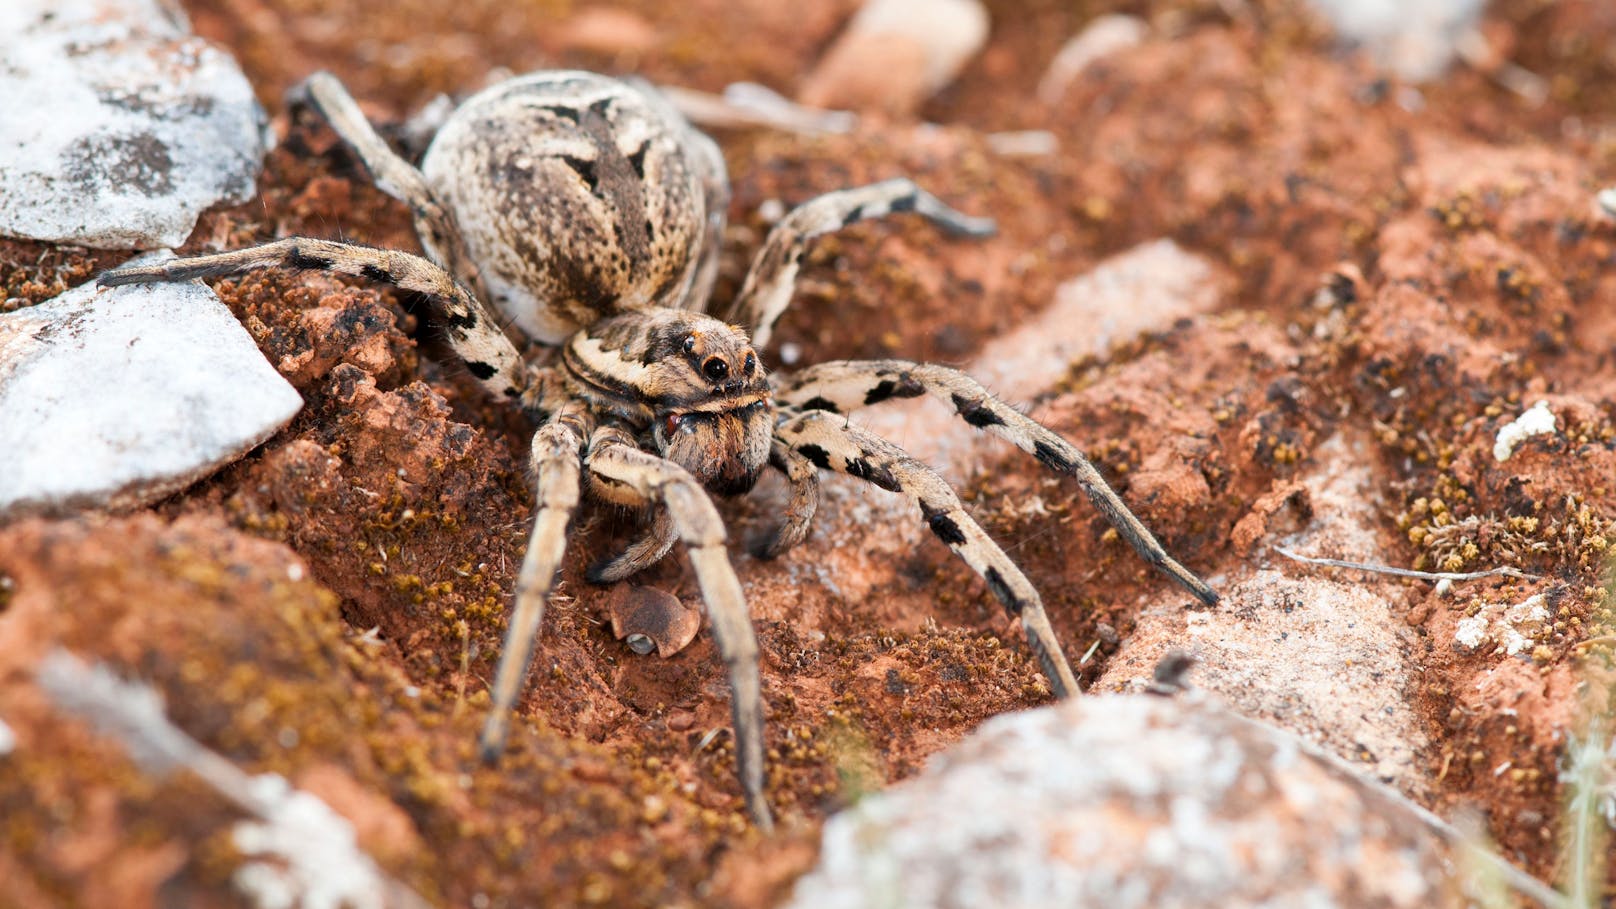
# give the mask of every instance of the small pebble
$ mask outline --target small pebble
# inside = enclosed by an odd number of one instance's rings
[[[989,29],[988,11],[976,0],[868,0],[806,79],[799,97],[804,104],[825,108],[873,110],[901,116],[913,114],[923,102],[952,81],[985,44]]]
[[[1057,52],[1040,81],[1037,90],[1038,99],[1047,105],[1058,102],[1069,86],[1090,66],[1102,58],[1139,45],[1148,33],[1148,25],[1137,17],[1120,14],[1106,14],[1095,18]]]

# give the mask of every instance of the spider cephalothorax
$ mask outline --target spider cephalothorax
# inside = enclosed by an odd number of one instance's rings
[[[710,317],[684,310],[662,309],[611,316],[571,340],[563,349],[562,363],[580,396],[591,396],[645,433],[649,447],[688,470],[710,491],[726,496],[749,492],[768,459],[775,416],[766,374],[744,331]]]
[[[384,145],[335,78],[319,73],[305,84],[303,95],[355,152],[381,188],[409,205],[427,257],[324,240],[289,238],[250,249],[115,270],[100,277],[104,285],[225,275],[269,266],[327,270],[389,283],[435,300],[448,342],[490,394],[518,401],[539,424],[531,445],[537,508],[481,742],[485,758],[500,754],[581,492],[614,502],[652,508],[648,535],[589,571],[593,581],[617,581],[657,561],[678,541],[689,555],[732,686],[737,762],[746,804],[760,827],[772,823],[763,790],[763,716],[757,645],[717,511],[708,496],[746,493],[766,465],[784,472],[792,491],[779,527],[756,551],[769,558],[803,541],[816,506],[818,469],[841,472],[909,498],[932,533],[965,561],[1024,628],[1029,644],[1058,696],[1079,692],[1036,590],[940,477],[895,446],[846,420],[845,413],[890,399],[931,394],[947,403],[969,425],[998,435],[1081,484],[1092,501],[1139,553],[1210,605],[1217,594],[1167,554],[1075,446],[948,367],[891,360],[827,362],[785,377],[768,375],[757,353],[790,300],[799,263],[812,238],[868,218],[913,211],[956,235],[987,236],[993,224],[960,214],[903,178],[827,194],[800,205],[773,227],[730,309],[735,326],[702,314],[714,282],[728,189],[719,152],[651,90],[585,72],[549,72],[506,81],[468,99],[444,125],[417,169]],[[531,338],[562,349],[547,367],[527,367],[481,301],[488,300]]]

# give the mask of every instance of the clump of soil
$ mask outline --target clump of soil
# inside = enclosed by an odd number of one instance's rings
[[[1438,571],[1514,567],[1532,575],[1458,584],[1450,597],[1409,581],[1388,611],[1419,639],[1420,685],[1404,694],[1426,724],[1430,808],[1480,807],[1504,852],[1544,878],[1558,873],[1559,762],[1593,672],[1610,658],[1612,614],[1603,576],[1616,504],[1614,227],[1591,203],[1616,163],[1598,88],[1616,25],[1598,3],[1503,4],[1487,30],[1555,87],[1538,108],[1464,68],[1414,97],[1331,45],[1306,18],[1284,4],[1132,3],[1154,37],[1093,66],[1050,108],[1032,90],[1062,39],[1114,4],[996,3],[989,48],[922,113],[942,127],[869,121],[851,136],[721,133],[735,188],[720,294],[732,293],[766,229],[762,205],[905,173],[966,212],[996,217],[1001,235],[984,243],[948,239],[913,219],[859,225],[818,244],[768,357],[793,344],[805,361],[884,355],[957,362],[1047,307],[1058,284],[1141,242],[1167,236],[1232,277],[1220,309],[1082,361],[1038,403],[1053,427],[1081,445],[1179,559],[1209,577],[1237,569],[1307,513],[1294,484],[1339,433],[1373,440],[1368,469],[1386,508],[1377,531],[1388,560]],[[579,518],[506,761],[483,769],[471,754],[532,512],[524,457],[532,426],[478,392],[397,292],[323,276],[266,273],[217,285],[222,297],[308,402],[293,424],[250,457],[145,513],[0,527],[0,702],[19,742],[0,778],[0,872],[25,904],[221,901],[237,861],[224,835],[232,811],[186,778],[149,779],[109,743],[53,713],[29,679],[33,656],[58,644],[155,684],[179,726],[253,771],[280,771],[348,814],[381,866],[432,899],[455,905],[772,905],[812,860],[825,814],[909,773],[991,715],[1049,701],[1049,688],[981,582],[934,542],[851,579],[816,572],[818,539],[773,564],[731,548],[758,622],[769,724],[769,791],[785,830],[765,840],[746,825],[733,770],[726,677],[708,634],[671,659],[636,656],[610,634],[606,591],[583,582],[584,567],[633,537],[637,516],[594,506]],[[855,4],[622,3],[605,21],[567,3],[353,1],[334,10],[291,0],[198,0],[188,5],[198,31],[235,52],[272,111],[287,87],[318,67],[334,70],[380,124],[396,123],[439,91],[466,94],[501,69],[577,66],[709,89],[750,78],[791,93]],[[1013,453],[974,476],[963,497],[1044,593],[1057,634],[1091,680],[1136,626],[1138,603],[1167,586],[1110,533],[1076,488]],[[281,136],[254,202],[205,216],[184,253],[312,234],[417,251],[406,209],[374,189],[328,132],[280,114]],[[10,307],[37,303],[113,263],[109,255],[0,240],[0,280]],[[1524,650],[1456,643],[1459,622],[1540,595],[1547,611]],[[1494,459],[1496,431],[1541,398],[1558,414],[1558,428]],[[1061,151],[1045,158],[997,155],[984,137],[1001,129],[1050,129]],[[636,579],[696,602],[688,569],[675,557]],[[734,541],[770,526],[761,504],[726,503]]]

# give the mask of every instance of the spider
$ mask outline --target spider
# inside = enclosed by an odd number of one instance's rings
[[[623,552],[590,568],[590,581],[613,583],[657,562],[679,541],[688,553],[730,683],[739,780],[748,811],[760,829],[773,826],[764,791],[763,709],[756,639],[713,498],[748,492],[766,466],[784,473],[791,489],[782,521],[754,551],[773,558],[805,539],[815,509],[820,469],[844,473],[909,498],[933,533],[973,569],[1024,628],[1030,648],[1060,698],[1080,692],[1036,590],[937,474],[893,444],[848,421],[848,412],[887,400],[933,395],[948,403],[967,424],[999,435],[1059,473],[1071,475],[1135,550],[1209,605],[1217,593],[1168,554],[1073,444],[995,397],[964,373],[942,366],[893,360],[823,362],[788,377],[768,374],[758,354],[790,300],[801,260],[813,238],[865,219],[912,211],[957,236],[991,235],[992,221],[968,217],[903,178],[821,195],[792,210],[771,229],[724,321],[703,313],[713,288],[729,190],[719,149],[649,87],[582,71],[548,71],[510,79],[468,98],[443,123],[417,168],[388,148],[335,76],[318,72],[294,91],[294,102],[323,116],[383,190],[408,205],[426,256],[320,239],[289,238],[246,249],[116,269],[100,276],[101,285],[219,277],[272,267],[350,274],[423,295],[437,306],[449,346],[489,393],[520,405],[537,423],[530,455],[537,508],[479,746],[487,761],[501,754],[581,491],[607,502],[650,508],[650,529]],[[483,299],[551,352],[526,364]]]

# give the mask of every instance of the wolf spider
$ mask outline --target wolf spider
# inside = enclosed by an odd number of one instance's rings
[[[994,397],[972,378],[948,367],[891,360],[829,362],[784,377],[768,375],[757,353],[790,300],[801,261],[811,239],[861,220],[912,211],[955,235],[991,235],[993,222],[965,216],[903,178],[825,194],[793,209],[768,234],[725,321],[703,314],[715,280],[729,187],[718,149],[651,89],[583,71],[533,73],[495,85],[464,101],[442,126],[417,169],[386,146],[333,75],[316,73],[293,96],[327,120],[383,190],[408,205],[426,257],[328,240],[290,238],[236,251],[117,269],[100,276],[103,285],[218,277],[274,266],[354,275],[423,295],[438,306],[449,346],[489,393],[520,405],[539,425],[530,448],[537,509],[479,748],[493,760],[503,749],[511,711],[523,684],[582,487],[606,502],[653,507],[648,532],[624,552],[591,568],[590,581],[621,580],[658,561],[679,541],[686,547],[730,681],[739,778],[750,814],[761,829],[772,825],[763,790],[763,714],[756,638],[711,494],[730,496],[748,492],[766,465],[783,472],[791,490],[782,523],[756,553],[775,557],[804,539],[817,501],[817,470],[839,471],[909,498],[933,533],[965,561],[1016,618],[1058,696],[1080,691],[1034,588],[938,475],[897,446],[850,423],[844,414],[885,400],[933,395],[948,403],[967,424],[999,435],[1059,473],[1073,475],[1096,506],[1141,555],[1209,605],[1218,595],[1168,554],[1073,444]],[[561,349],[543,365],[525,364],[483,299],[538,342]]]

